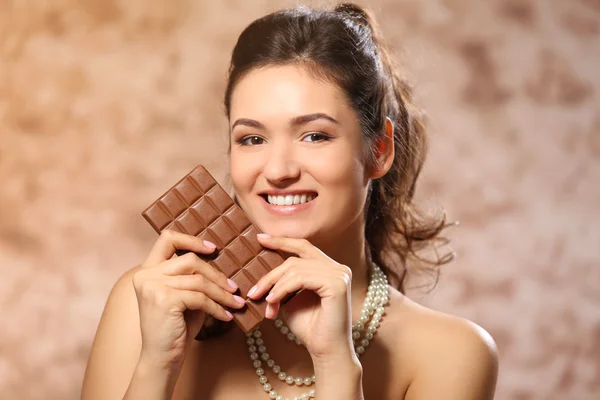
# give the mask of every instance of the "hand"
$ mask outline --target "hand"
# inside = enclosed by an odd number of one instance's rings
[[[191,340],[200,328],[206,312],[222,321],[231,321],[232,315],[222,307],[243,308],[245,301],[241,298],[232,294],[237,290],[237,285],[223,274],[199,258],[195,253],[210,254],[215,250],[215,245],[209,242],[204,242],[196,237],[173,231],[165,230],[159,237],[141,268],[133,277],[133,281],[139,308],[142,342],[141,359],[149,359],[154,363],[159,363],[166,366],[181,365],[185,356],[185,352]],[[191,251],[179,257],[172,257],[179,250]]]
[[[291,257],[278,267],[271,271],[257,282],[255,291],[247,296],[257,300],[270,290],[267,300],[266,318],[275,318],[279,310],[281,300],[288,294],[302,290],[284,306],[284,312],[287,325],[294,334],[306,347],[314,359],[324,359],[339,354],[354,354],[351,333],[351,282],[352,276],[350,268],[333,260],[306,240],[259,235],[258,240],[264,247],[298,255],[298,257]]]

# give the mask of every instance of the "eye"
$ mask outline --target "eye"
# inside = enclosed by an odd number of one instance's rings
[[[237,140],[237,144],[238,143],[243,146],[252,146],[262,144],[264,140],[261,138],[257,136],[247,136]]]
[[[318,142],[327,141],[331,139],[331,136],[328,135],[323,133],[317,132],[307,134],[302,140],[304,141],[313,142]],[[309,139],[311,140],[306,140]]]

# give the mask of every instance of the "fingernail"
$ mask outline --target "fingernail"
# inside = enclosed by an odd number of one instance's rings
[[[274,294],[270,293],[269,294],[265,299],[266,301],[270,301],[273,297],[273,295]]]
[[[233,289],[237,290],[239,287],[233,280],[229,279],[227,279],[228,285]]]
[[[213,243],[209,241],[205,240],[203,242],[205,246],[209,248],[214,249],[216,248],[216,245]]]
[[[247,297],[251,297],[257,290],[257,287],[255,286],[253,286],[249,291],[247,295],[249,296]]]
[[[239,303],[244,304],[247,302],[242,298],[239,296],[235,295],[233,296],[235,300]]]
[[[233,319],[233,315],[228,311],[227,310],[225,311],[226,315],[230,318],[228,319]]]
[[[262,233],[258,233],[260,234],[257,234],[257,237],[265,239],[267,239],[271,237],[269,234]]]

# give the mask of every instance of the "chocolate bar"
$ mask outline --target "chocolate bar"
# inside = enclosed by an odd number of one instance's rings
[[[245,332],[249,332],[256,328],[264,318],[267,302],[263,299],[256,301],[247,298],[247,292],[262,277],[285,261],[283,253],[265,248],[258,243],[256,236],[260,232],[241,209],[203,166],[199,165],[141,213],[157,233],[168,229],[196,236],[214,243],[217,247],[215,253],[208,255],[197,255],[234,281],[239,287],[240,296],[247,299],[246,306],[239,310],[230,310],[238,326]],[[199,337],[204,336],[201,329]]]

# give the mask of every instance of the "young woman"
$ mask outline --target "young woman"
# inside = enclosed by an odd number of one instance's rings
[[[247,297],[255,299],[268,294],[267,320],[249,337],[235,326],[200,342],[193,340],[206,314],[220,321],[231,321],[230,309],[242,308],[245,300],[235,295],[236,285],[195,255],[212,253],[215,245],[174,231],[161,234],[144,263],[123,275],[110,294],[93,345],[83,386],[82,399],[307,399],[425,399],[468,400],[492,399],[497,375],[497,356],[494,342],[486,332],[473,323],[421,307],[402,294],[408,268],[434,268],[449,260],[445,257],[428,264],[419,252],[439,240],[445,219],[427,219],[411,202],[426,150],[424,125],[407,86],[388,56],[371,17],[357,5],[343,4],[332,10],[293,9],[276,12],[254,22],[243,31],[233,52],[225,103],[230,129],[230,173],[237,202],[265,234],[258,237],[262,246],[295,254],[261,280]],[[304,288],[287,304],[280,308],[281,298]],[[176,250],[192,251],[181,257],[173,257]]]

